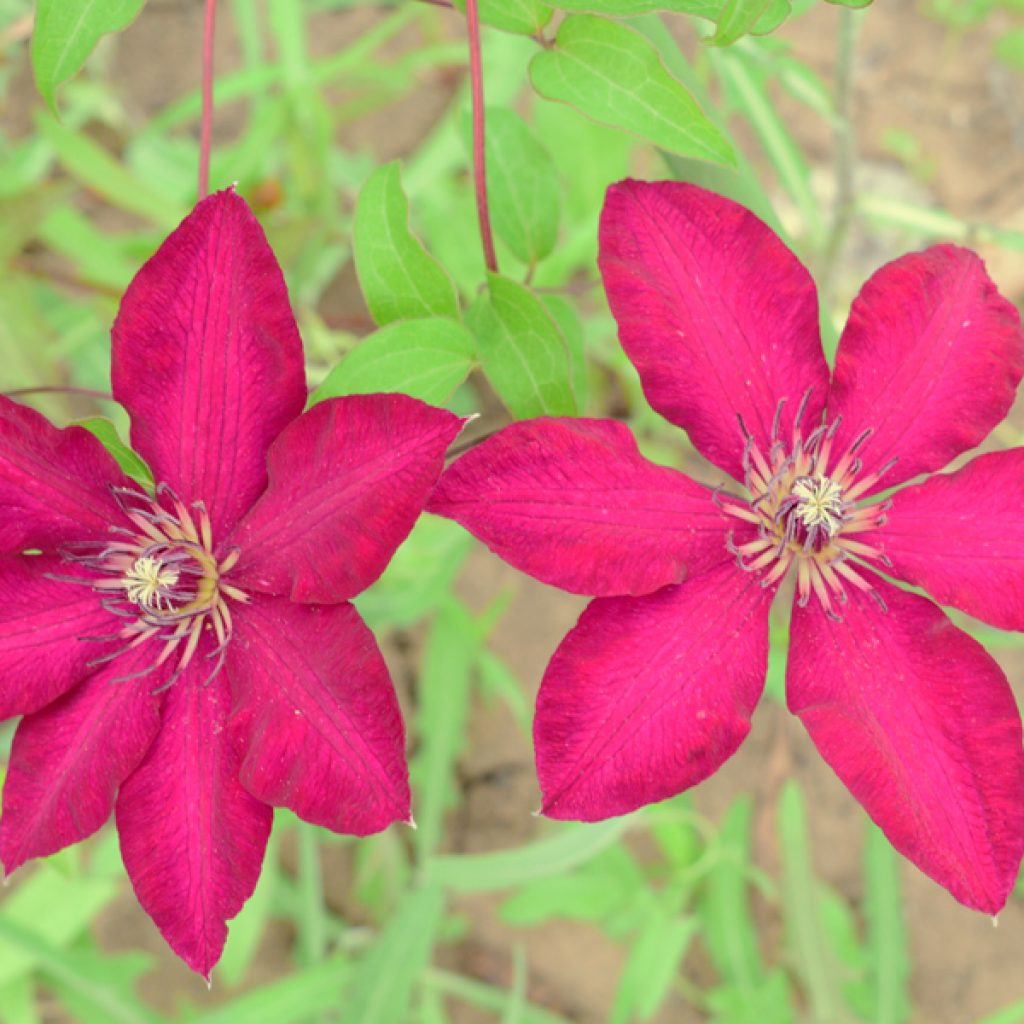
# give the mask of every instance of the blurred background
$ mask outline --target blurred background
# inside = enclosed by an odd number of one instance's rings
[[[279,812],[260,887],[236,922],[210,991],[171,954],[130,893],[110,827],[85,844],[18,872],[0,896],[0,1022],[154,1021],[552,1024],[618,1022],[1013,1024],[1024,1019],[1024,891],[993,921],[964,907],[895,855],[819,757],[781,699],[787,622],[775,622],[768,691],[741,752],[696,791],[624,819],[584,827],[540,820],[529,730],[534,696],[547,660],[585,603],[512,572],[452,524],[425,516],[380,582],[357,601],[384,648],[407,717],[418,831],[397,827],[365,841],[332,836]],[[717,50],[702,44],[710,23],[675,14],[634,23],[750,163],[724,176],[536,95],[527,74],[536,39],[484,28],[487,104],[516,112],[535,147],[503,157],[541,167],[556,205],[552,241],[534,260],[499,230],[501,268],[541,295],[569,347],[580,411],[628,418],[649,455],[711,481],[707,468],[644,403],[635,374],[620,352],[596,277],[596,222],[605,186],[626,175],[691,177],[741,194],[777,223],[818,279],[836,335],[859,284],[884,261],[938,239],[977,247],[1005,296],[1024,301],[1024,10],[1022,0],[889,0],[859,12],[803,0],[776,31]],[[221,0],[213,187],[236,183],[263,220],[287,277],[306,345],[310,383],[358,390],[359,363],[345,360],[374,329],[354,271],[350,231],[357,192],[377,165],[400,157],[413,228],[471,301],[484,278],[467,158],[468,110],[464,21],[460,12],[417,1],[362,3],[335,0]],[[61,424],[104,417],[126,438],[124,416],[103,394],[109,390],[109,326],[129,278],[194,202],[203,8],[199,0],[150,0],[125,33],[102,40],[81,74],[60,89],[58,121],[36,92],[28,59],[31,0],[0,0],[0,390],[75,388],[21,396]],[[452,409],[482,414],[474,429],[489,433],[510,418],[480,373],[469,364],[450,387]],[[1024,643],[956,616],[991,649],[1022,696]],[[994,447],[1021,444],[1021,404],[990,441]],[[14,723],[0,724],[1,772]]]

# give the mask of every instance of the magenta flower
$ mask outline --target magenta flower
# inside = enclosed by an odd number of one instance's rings
[[[974,253],[947,245],[903,257],[872,276],[853,305],[831,377],[819,341],[817,299],[811,276],[773,233],[747,210],[699,188],[683,184],[624,182],[610,189],[601,226],[601,270],[622,343],[654,408],[688,433],[697,450],[732,479],[725,490],[710,489],[643,459],[625,426],[607,421],[544,419],[512,425],[462,458],[445,473],[428,509],[458,520],[509,562],[547,583],[597,597],[558,649],[541,683],[534,732],[544,814],[558,818],[600,820],[676,794],[712,774],[743,741],[766,678],[769,608],[785,576],[795,577],[787,687],[789,708],[800,717],[822,755],[899,850],[966,905],[994,913],[1005,903],[1024,850],[1024,758],[1020,718],[1008,683],[994,660],[931,601],[891,584],[878,571],[925,588],[937,599],[1003,628],[1024,629],[1024,448],[978,456],[958,471],[886,493],[977,445],[1007,413],[1024,369],[1024,342],[1017,313],[997,292]]]
[[[229,190],[202,201],[138,274],[125,295],[113,332],[113,391],[132,417],[132,441],[160,483],[152,495],[125,477],[95,438],[78,426],[59,431],[35,412],[0,398],[0,719],[25,714],[14,738],[0,824],[0,857],[7,872],[92,834],[115,810],[123,858],[140,902],[179,957],[207,978],[221,953],[227,927],[256,885],[275,805],[336,831],[364,835],[411,816],[402,720],[388,672],[372,635],[348,600],[375,580],[415,522],[462,421],[401,394],[330,399],[307,411],[302,347],[279,266],[245,202]]]

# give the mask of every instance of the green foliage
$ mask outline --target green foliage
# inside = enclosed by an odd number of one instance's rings
[[[426,885],[409,891],[357,968],[353,970],[345,995],[346,1014],[361,1024],[386,1024],[409,1019],[409,1009],[414,987],[430,959],[437,930],[440,926],[444,907],[443,891],[435,886]]]
[[[237,31],[238,64],[218,70],[217,102],[230,129],[218,128],[211,175],[217,188],[233,182],[258,211],[287,274],[319,399],[395,389],[500,427],[495,394],[514,417],[587,414],[625,416],[652,457],[679,466],[680,441],[645,404],[637,377],[618,345],[596,273],[597,216],[607,184],[628,175],[679,177],[736,197],[781,230],[815,270],[835,228],[819,187],[823,154],[806,152],[807,127],[826,140],[841,122],[832,81],[796,58],[783,38],[761,38],[820,0],[675,0],[480,0],[486,73],[490,209],[502,273],[485,274],[468,160],[469,118],[461,18],[419,3],[383,3],[363,20],[363,0],[230,0],[221,32]],[[382,641],[405,708],[418,830],[399,826],[366,840],[332,836],[280,811],[258,889],[232,924],[211,995],[166,960],[106,951],[95,926],[128,895],[112,832],[18,874],[0,899],[0,1021],[32,1024],[47,1019],[197,1024],[332,1024],[344,1020],[441,1024],[464,1013],[505,1024],[569,1024],[547,984],[538,984],[534,937],[571,921],[619,951],[620,970],[604,1013],[610,1021],[699,1019],[716,1024],[799,1024],[808,1021],[903,1023],[915,1018],[897,857],[877,829],[867,833],[860,900],[845,900],[814,872],[830,851],[811,848],[804,797],[789,783],[775,808],[761,786],[757,802],[741,794],[716,822],[704,819],[682,798],[625,818],[592,824],[537,822],[535,838],[489,852],[458,852],[475,768],[467,755],[478,712],[498,720],[528,749],[535,679],[518,679],[514,656],[489,640],[517,585],[510,582],[481,614],[474,601],[490,584],[486,559],[455,523],[424,515],[378,582],[355,601]],[[31,58],[47,103],[60,99],[61,122],[39,109],[17,133],[0,126],[0,384],[5,389],[55,384],[109,390],[109,325],[126,282],[193,201],[200,91],[192,87],[152,115],[114,90],[103,47],[75,79],[99,32],[115,32],[140,3],[95,1],[74,33],[67,20],[86,0],[41,1]],[[1024,233],[866,189],[855,197],[853,220],[918,245],[939,238],[1024,252]],[[143,485],[149,473],[124,444],[126,418],[112,406],[101,419],[77,399],[50,393],[30,397],[58,423],[82,422]],[[372,152],[408,149],[389,135],[391,108],[435,110],[419,93],[438,84],[440,111],[398,163],[377,164]],[[513,937],[496,971],[455,949],[482,913]],[[931,0],[931,13],[959,32],[1009,7],[1006,0]],[[774,620],[767,693],[784,702],[786,620]],[[917,175],[933,158],[917,139],[889,139],[889,149]],[[333,53],[318,33],[336,17],[350,17],[351,36]],[[765,873],[761,856],[775,815],[781,871]],[[1018,67],[1018,32],[999,30],[995,56]],[[0,33],[30,10],[29,0],[0,0]],[[4,43],[0,90],[17,73],[18,45]],[[980,640],[1010,650],[1021,638],[971,626]],[[1024,1023],[1024,1006],[1015,1003],[980,1024]],[[172,1018],[150,1004],[155,983],[177,1004]],[[668,24],[708,43],[683,51]],[[352,298],[354,266],[372,321]],[[387,126],[366,144],[366,114]],[[500,779],[481,802],[505,800]],[[11,731],[0,724],[0,770]],[[782,94],[798,113],[782,116]]]
[[[541,31],[550,20],[552,15],[551,9],[544,0],[479,0],[478,6],[480,18],[483,23],[508,32],[532,35]],[[454,0],[456,7],[465,12],[466,0]]]
[[[367,181],[360,193],[354,220],[353,239],[356,268],[367,305],[378,324],[382,325],[407,318],[446,317],[458,319],[459,309],[454,287],[446,272],[429,254],[410,230],[408,202],[402,189],[399,164],[391,163],[378,168]]]
[[[433,404],[444,404],[469,373],[474,363],[475,347],[472,335],[458,321],[430,316],[424,319],[395,321],[363,338],[329,374],[312,397],[313,402],[341,395],[399,391]]]
[[[748,32],[760,34],[771,32],[781,24],[790,12],[790,0],[553,0],[562,10],[594,13],[625,17],[663,11],[689,14],[715,22],[716,26],[713,42],[725,45],[727,36],[733,35],[733,40]]]
[[[136,18],[146,0],[36,0],[35,22],[31,48],[32,64],[38,89],[50,107],[56,112],[56,89],[78,72],[100,38],[106,34],[123,30]]]
[[[533,266],[550,255],[556,245],[561,202],[558,172],[550,155],[525,122],[513,111],[498,107],[487,109],[486,147],[489,196],[492,207],[492,224],[497,237],[507,245],[515,257],[526,265]],[[465,135],[470,135],[468,118],[465,124]]]
[[[540,299],[526,287],[498,274],[488,274],[488,289],[470,311],[469,320],[476,337],[481,363],[492,385],[514,416],[524,418],[542,415],[573,415],[577,409],[571,383],[571,362],[567,343],[559,327]]]
[[[79,421],[78,425],[88,430],[99,440],[115,459],[123,471],[148,489],[152,489],[154,482],[152,474],[149,468],[138,455],[121,440],[116,427],[110,420],[100,417],[94,417]]]
[[[529,72],[535,89],[544,97],[571,104],[591,118],[637,134],[657,146],[676,153],[730,166],[736,161],[730,143],[708,119],[688,91],[668,72],[655,49],[637,32],[609,19],[586,15],[574,15],[561,23],[554,47],[534,56]]]

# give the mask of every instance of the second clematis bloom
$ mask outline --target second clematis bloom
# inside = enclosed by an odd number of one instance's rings
[[[1008,681],[992,657],[930,600],[889,583],[880,572],[924,588],[938,600],[1002,628],[1024,630],[1024,448],[979,455],[956,472],[909,483],[979,444],[1009,410],[1024,368],[1024,339],[1016,310],[1000,296],[975,254],[944,245],[898,259],[875,273],[855,299],[831,374],[820,344],[816,290],[808,272],[766,225],[740,206],[693,185],[627,181],[611,187],[601,221],[600,267],[621,340],[654,409],[687,432],[697,450],[732,480],[713,488],[643,459],[626,427],[609,421],[545,419],[513,424],[452,464],[427,507],[462,523],[506,560],[542,581],[596,597],[555,653],[539,692],[534,734],[545,815],[595,821],[674,795],[714,773],[745,738],[766,677],[770,606],[786,576],[794,578],[787,698],[827,762],[900,851],[963,903],[994,914],[1005,904],[1024,851],[1024,758],[1020,717]]]
[[[204,200],[141,270],[125,294],[113,333],[112,391],[131,416],[131,441],[159,481],[153,492],[126,478],[96,439],[79,426],[60,430],[32,411],[0,397],[0,718],[25,715],[15,732],[0,821],[0,859],[6,872],[89,836],[115,812],[123,859],[139,900],[177,954],[206,978],[222,952],[227,926],[256,886],[275,805],[336,831],[364,835],[411,818],[403,724],[389,674],[373,636],[349,600],[377,578],[418,517],[462,420],[400,394],[329,399],[308,410],[302,347],[279,266],[245,201],[229,190]]]

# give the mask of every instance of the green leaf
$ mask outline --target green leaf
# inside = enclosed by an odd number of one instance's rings
[[[128,475],[149,488],[154,487],[154,480],[151,470],[139,456],[121,440],[116,428],[110,420],[102,417],[93,417],[77,421],[77,425],[86,429],[98,439],[115,459],[122,470]]]
[[[478,632],[472,618],[456,600],[449,598],[440,608],[428,635],[423,661],[417,734],[421,737],[419,749],[411,767],[412,776],[417,789],[415,846],[421,863],[433,855],[441,843],[445,810],[454,803],[457,792],[454,776],[454,764],[464,745],[472,668],[478,652]]]
[[[754,1010],[763,975],[756,925],[753,920],[747,891],[750,867],[750,825],[752,806],[750,798],[742,797],[733,801],[726,814],[719,833],[720,855],[706,881],[700,908],[704,923],[704,939],[716,969],[722,980],[735,987],[746,1009]]]
[[[150,958],[142,954],[130,954],[113,957],[90,950],[65,951],[50,944],[36,931],[13,921],[5,915],[0,920],[0,939],[23,956],[27,956],[73,1007],[76,1020],[100,1021],[104,1024],[151,1024],[159,1019],[155,1013],[142,1005],[133,991],[137,976],[150,965]]]
[[[443,317],[459,318],[458,303],[454,286],[443,268],[429,254],[410,230],[408,202],[402,188],[399,163],[393,162],[377,169],[363,187],[357,202],[354,224],[354,250],[357,273],[367,304],[376,322],[381,325],[407,318]]]
[[[978,1021],[977,1024],[1024,1024],[1024,1000],[1009,1005],[992,1015],[987,1016],[983,1019]]]
[[[430,516],[423,516],[397,551],[380,579],[355,599],[356,607],[374,629],[409,626],[432,610],[446,595],[470,549],[471,539],[467,532],[451,520]]]
[[[691,14],[720,24],[729,7],[750,8],[756,6],[761,8],[758,17],[751,22],[751,27],[743,29],[758,34],[766,34],[778,27],[790,12],[790,0],[743,0],[738,4],[730,0],[550,0],[554,5],[565,11],[586,12],[626,17],[664,11]]]
[[[542,296],[544,304],[560,329],[568,347],[571,367],[571,383],[578,407],[582,409],[585,405],[587,390],[587,373],[584,330],[582,321],[576,305],[564,295],[547,293]]]
[[[444,900],[441,888],[428,885],[409,892],[370,949],[354,969],[344,1000],[346,1019],[363,1024],[392,1024],[410,1019],[409,1008],[413,987],[430,960],[436,933],[442,920]]]
[[[826,1],[835,5],[844,6],[849,8],[860,9],[865,8],[871,4],[874,0],[828,0]]]
[[[843,1001],[836,960],[827,942],[816,877],[813,871],[807,831],[805,805],[800,789],[795,782],[788,782],[783,790],[778,805],[779,844],[783,855],[783,907],[787,942],[797,974],[806,991],[812,1019],[846,1024],[852,1019]]]
[[[171,198],[140,180],[117,159],[89,136],[61,124],[40,109],[35,118],[35,126],[39,134],[52,145],[60,162],[73,177],[86,187],[101,196],[114,207],[133,213],[168,231],[177,226],[185,212]]]
[[[488,274],[488,291],[473,306],[470,317],[484,371],[499,396],[516,418],[527,418],[544,415],[575,415],[576,404],[571,385],[571,366],[567,344],[559,328],[543,303],[527,288],[497,274]]]
[[[532,266],[547,257],[555,248],[560,212],[560,187],[557,170],[551,156],[522,119],[511,110],[501,107],[487,109],[486,153],[491,220],[495,233],[523,263]]]
[[[312,398],[313,403],[335,396],[399,391],[432,404],[444,404],[468,375],[474,363],[475,345],[472,335],[457,321],[441,318],[396,321],[362,339],[327,376]]]
[[[1005,32],[996,41],[994,51],[996,58],[1017,71],[1024,71],[1024,28],[1017,28]]]
[[[458,892],[491,891],[519,886],[536,879],[564,873],[589,860],[615,842],[631,826],[632,818],[627,816],[598,823],[565,828],[554,835],[514,849],[475,855],[456,855],[436,857],[429,862],[424,873],[427,880]]]
[[[95,878],[67,878],[48,864],[13,889],[0,908],[0,926],[9,927],[15,931],[0,931],[0,986],[22,976],[40,964],[40,952],[67,945],[86,930],[92,920],[119,892],[120,886],[116,880]],[[31,929],[29,941],[20,941],[22,930]]]
[[[502,30],[518,34],[532,35],[542,30],[552,17],[552,11],[543,0],[479,0],[478,6],[480,19],[483,23]],[[465,0],[455,0],[456,7],[461,11],[465,12]]]
[[[10,982],[0,987],[0,1024],[39,1024],[40,1019],[36,1002],[35,986],[32,978],[27,976]]]
[[[712,36],[706,40],[710,45],[727,46],[752,31],[773,4],[775,0],[727,0],[716,24],[716,29]],[[788,2],[785,7],[788,11]]]
[[[429,967],[423,978],[424,985],[433,991],[441,992],[465,1004],[496,1013],[507,1013],[515,998],[513,993],[464,976]],[[569,1024],[567,1018],[529,1004],[517,1007],[519,1013],[518,1024]]]
[[[878,1024],[903,1024],[909,1018],[910,1006],[907,987],[910,968],[899,871],[899,860],[888,840],[876,826],[869,824],[865,853],[865,884],[864,913],[867,923],[868,975],[873,1001],[871,1019]]]
[[[705,115],[685,87],[668,72],[655,48],[640,34],[622,24],[591,15],[578,15],[567,18],[559,28],[555,47],[535,55],[529,69],[534,88],[545,98],[568,103],[594,119],[630,131],[669,151],[733,167],[737,161],[728,141]]]
[[[337,1007],[341,999],[341,993],[350,968],[348,964],[338,956],[333,956],[314,966],[293,972],[276,981],[249,990],[233,998],[222,1006],[206,1012],[194,1011],[181,1015],[180,1019],[188,1024],[236,1024],[242,1020],[247,1024],[305,1024],[312,1019]]]
[[[146,0],[36,0],[35,22],[31,44],[31,59],[38,89],[52,110],[56,112],[56,88],[76,74],[102,35],[123,30],[133,21]]]
[[[699,929],[697,919],[681,917],[664,907],[658,905],[634,942],[620,979],[609,1019],[611,1024],[626,1024],[634,1020],[648,1021],[659,1009],[667,996],[691,941]]]

